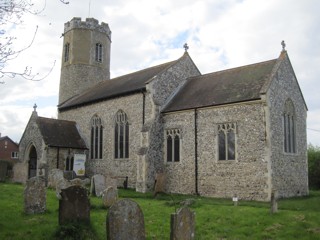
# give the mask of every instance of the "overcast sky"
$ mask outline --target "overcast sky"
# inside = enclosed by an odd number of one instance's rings
[[[184,52],[183,45],[186,41],[190,47],[189,53],[201,72],[206,73],[277,58],[282,50],[280,42],[284,39],[289,56],[308,107],[307,131],[308,143],[320,146],[320,0],[305,0],[301,1],[291,0],[206,0],[202,1],[190,0],[83,0],[69,0],[70,5],[64,5],[58,0],[34,0],[36,8],[41,9],[46,4],[44,11],[39,16],[25,15],[23,26],[10,26],[7,31],[18,38],[13,46],[17,49],[26,47],[30,42],[37,25],[38,29],[33,45],[5,68],[22,72],[26,66],[32,67],[33,73],[39,73],[39,78],[44,77],[53,66],[52,72],[43,81],[29,81],[18,78],[1,78],[5,83],[0,85],[0,131],[3,136],[8,136],[15,141],[19,141],[36,103],[39,116],[57,118],[57,109],[60,72],[64,23],[75,17],[85,18],[90,17],[109,24],[112,34],[111,57],[111,78],[179,58]]]

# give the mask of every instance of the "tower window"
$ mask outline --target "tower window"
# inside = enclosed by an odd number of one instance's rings
[[[64,46],[64,60],[65,62],[69,61],[69,57],[70,47],[70,43],[66,43]]]
[[[98,62],[102,62],[102,45],[101,43],[97,43],[96,45],[95,52],[95,60]]]

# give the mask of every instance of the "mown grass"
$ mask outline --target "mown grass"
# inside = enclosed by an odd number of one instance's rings
[[[119,198],[130,198],[139,204],[144,214],[147,239],[169,239],[170,233],[170,214],[174,212],[181,207],[180,202],[193,198],[193,203],[190,207],[196,214],[196,239],[278,239],[320,239],[320,191],[311,191],[308,197],[279,200],[279,212],[275,214],[270,214],[269,203],[248,201],[240,201],[238,206],[233,206],[231,199],[215,199],[193,196],[160,194],[155,198],[149,193],[145,194],[137,193],[132,190],[119,189]],[[107,209],[103,208],[101,199],[96,197],[90,197],[91,209],[91,224],[86,226],[81,225],[75,226],[58,226],[58,201],[53,190],[47,189],[47,210],[45,214],[27,215],[23,213],[23,185],[4,183],[0,183],[0,239],[106,239],[106,221]]]

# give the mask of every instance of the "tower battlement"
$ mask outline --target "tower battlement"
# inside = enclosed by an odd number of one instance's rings
[[[101,22],[101,24],[99,24],[99,21],[93,18],[86,18],[86,20],[84,21],[80,20],[82,19],[78,17],[74,17],[73,19],[64,24],[64,33],[76,28],[81,29],[86,29],[98,31],[102,33],[106,33],[109,37],[110,39],[111,33],[111,32],[108,24]]]

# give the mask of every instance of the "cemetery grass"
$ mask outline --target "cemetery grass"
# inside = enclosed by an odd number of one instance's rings
[[[233,206],[231,199],[214,199],[194,196],[158,194],[154,199],[151,193],[145,194],[137,193],[132,190],[119,189],[119,198],[129,198],[137,202],[143,211],[145,223],[147,239],[170,239],[170,214],[175,212],[181,207],[180,203],[188,199],[192,199],[190,207],[196,214],[196,234],[195,239],[314,239],[320,239],[320,191],[310,191],[310,196],[306,197],[279,200],[278,205],[279,212],[270,215],[270,203],[247,201],[239,201],[238,206]],[[0,239],[106,239],[106,216],[108,210],[103,207],[101,198],[90,197],[91,209],[91,225],[65,226],[59,228],[58,219],[58,201],[53,190],[47,189],[47,210],[44,214],[27,215],[23,213],[23,185],[8,183],[0,183]]]

